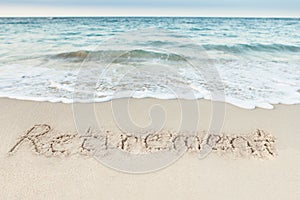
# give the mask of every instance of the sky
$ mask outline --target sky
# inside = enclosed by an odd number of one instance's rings
[[[264,17],[300,17],[300,0],[0,0],[0,16],[85,16],[208,16],[255,17],[259,16]]]

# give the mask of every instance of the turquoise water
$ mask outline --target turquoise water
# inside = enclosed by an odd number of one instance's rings
[[[14,98],[68,103],[73,102],[73,94],[79,72],[82,67],[90,67],[92,72],[97,69],[102,83],[95,86],[95,97],[93,101],[106,101],[113,98],[115,90],[134,91],[131,96],[138,98],[149,97],[168,99],[176,98],[169,85],[179,88],[183,85],[190,87],[195,93],[195,98],[201,98],[210,99],[210,92],[204,80],[193,69],[183,62],[182,56],[171,53],[173,47],[193,45],[199,45],[199,54],[207,56],[202,59],[203,63],[208,62],[215,67],[219,74],[224,87],[225,101],[241,107],[250,109],[255,107],[272,108],[272,104],[295,104],[300,102],[300,19],[220,18],[137,18],[133,17],[115,18],[94,18],[0,18],[0,96]],[[168,39],[161,37],[149,37],[157,34],[150,31],[145,39],[134,41],[135,34],[128,40],[123,40],[119,45],[113,39],[134,30],[137,35],[139,30],[144,30],[150,28],[166,31]],[[115,60],[114,65],[103,75],[105,67],[101,63],[101,56],[112,57],[122,54],[124,45],[132,47],[130,51],[130,61]],[[127,69],[142,70],[137,73],[129,73],[123,78]],[[168,74],[166,70],[159,69],[175,70],[179,74]],[[179,96],[184,98],[184,90],[179,91]],[[182,43],[181,37],[192,43]],[[84,64],[88,55],[90,65]],[[164,49],[164,51],[154,51],[153,48]],[[89,85],[87,77],[86,85]],[[115,43],[113,47],[109,45]]]

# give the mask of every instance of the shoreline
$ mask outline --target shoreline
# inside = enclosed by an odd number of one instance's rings
[[[150,97],[143,97],[139,98],[133,97],[124,97],[113,99],[109,99],[101,101],[89,102],[84,101],[72,102],[65,99],[57,101],[52,100],[48,100],[41,97],[42,98],[31,99],[29,99],[34,97],[19,97],[21,98],[15,97],[4,97],[0,96],[0,99],[15,100],[19,101],[40,102],[52,103],[65,104],[69,105],[72,104],[98,104],[105,103],[117,100],[132,99],[140,100],[147,99],[159,100],[166,101],[170,100],[171,101],[178,100],[178,98],[169,98],[169,99]],[[179,98],[179,100],[188,101],[203,101],[212,102],[223,103],[224,105],[228,105],[239,108],[239,109],[250,110],[260,109],[267,110],[272,110],[279,106],[289,106],[300,105],[300,103],[289,103],[291,104],[279,103],[274,104],[272,103],[264,103],[264,105],[269,105],[273,108],[256,106],[254,108],[250,108],[242,107],[230,102],[223,101],[219,101],[215,100],[213,101],[209,99],[202,98],[194,99],[189,99]],[[300,90],[296,92],[300,93]]]
[[[242,109],[225,103],[225,114],[223,126],[220,132],[225,135],[246,135],[260,128],[276,137],[277,156],[268,160],[222,157],[212,154],[204,159],[199,159],[195,153],[186,154],[170,165],[154,172],[141,175],[122,173],[108,167],[91,157],[73,156],[63,157],[59,156],[49,157],[36,154],[29,142],[22,144],[12,156],[7,153],[25,133],[28,129],[36,124],[49,124],[53,129],[68,133],[73,133],[77,131],[74,120],[74,115],[71,104],[40,102],[0,98],[1,113],[0,118],[0,175],[1,179],[0,184],[0,199],[19,199],[20,197],[28,199],[39,199],[45,195],[49,198],[72,199],[93,199],[97,198],[136,199],[170,198],[175,199],[199,199],[199,195],[206,199],[258,199],[262,198],[283,199],[288,194],[290,199],[300,199],[300,194],[298,190],[300,184],[299,167],[300,161],[300,126],[299,121],[300,105],[276,105],[274,109],[268,110],[259,108],[251,110]],[[93,108],[97,117],[103,126],[105,130],[119,131],[118,126],[114,123],[119,120],[118,109],[125,105],[129,105],[131,119],[142,127],[148,127],[151,123],[158,123],[161,119],[165,119],[164,130],[188,130],[192,122],[180,126],[180,110],[175,100],[150,99],[121,99],[115,100],[113,105],[109,102],[90,104],[75,104],[83,106],[79,114],[85,116],[77,118],[77,122],[82,123],[82,128],[87,129],[86,125],[97,127],[91,119],[89,108]],[[197,131],[208,130],[212,113],[210,102],[206,100],[199,100],[200,122]],[[189,100],[183,100],[183,105],[190,105]],[[164,112],[155,109],[162,107]],[[154,109],[149,114],[149,108]],[[116,108],[115,113],[112,108]],[[173,191],[171,195],[169,191]]]

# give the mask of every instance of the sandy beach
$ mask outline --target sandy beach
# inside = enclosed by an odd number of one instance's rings
[[[54,155],[48,156],[37,153],[30,142],[23,142],[12,153],[8,153],[19,139],[32,127],[37,124],[48,124],[54,129],[63,132],[76,133],[72,104],[26,101],[1,98],[0,103],[1,110],[0,121],[0,199],[139,199],[276,199],[300,199],[300,172],[299,168],[300,160],[300,126],[299,121],[300,105],[277,105],[271,110],[262,109],[246,110],[227,104],[225,106],[225,113],[223,126],[221,132],[226,135],[247,135],[258,129],[264,130],[276,138],[276,155],[267,159],[262,159],[251,157],[244,157],[238,158],[211,153],[204,159],[199,159],[196,153],[187,153],[172,164],[155,172],[139,174],[123,173],[103,165],[91,156],[76,155]],[[165,119],[164,130],[176,130],[180,121],[180,114],[176,100],[161,100],[149,98],[145,99],[130,99],[131,118],[141,126],[151,123],[151,117],[147,114],[152,105],[161,105],[165,112]],[[118,130],[110,101],[93,105],[96,115],[104,128],[113,132]],[[204,131],[208,129],[211,118],[211,105],[209,101],[199,100],[201,115],[198,131]],[[121,105],[127,99],[113,100]],[[78,120],[88,120],[89,118],[84,117]]]

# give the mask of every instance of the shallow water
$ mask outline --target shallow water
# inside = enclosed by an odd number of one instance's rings
[[[212,99],[211,89],[207,81],[207,74],[201,74],[206,67],[212,67],[217,73],[223,85],[225,101],[241,107],[250,109],[255,107],[272,108],[272,104],[293,104],[300,103],[300,29],[300,19],[193,18],[142,18],[129,17],[125,18],[0,18],[0,96],[23,99],[69,103],[75,101],[94,101],[99,102],[126,96],[132,96],[138,98],[151,97],[164,99],[183,98]],[[193,54],[179,55],[173,52],[174,48],[191,49],[190,46],[199,51],[199,59]],[[78,82],[83,90],[93,91],[93,99],[78,95],[74,99],[74,91],[78,92]],[[200,72],[187,61],[194,59],[201,61]],[[139,34],[139,30],[147,29],[152,27],[156,28],[154,33],[150,31],[144,36]],[[128,32],[129,38],[122,40],[118,37]],[[113,61],[107,68],[107,60]],[[163,32],[163,37],[156,32]],[[78,80],[78,76],[83,77],[85,78]]]

